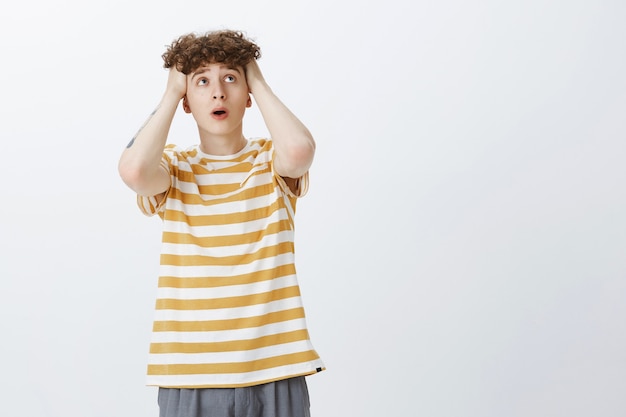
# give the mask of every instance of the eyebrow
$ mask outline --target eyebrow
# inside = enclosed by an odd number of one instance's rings
[[[199,67],[197,71],[193,72],[192,78],[194,78],[207,72],[210,72],[211,69],[208,67]],[[237,68],[231,67],[225,64],[218,67],[221,69],[225,68],[236,72],[239,74],[241,74],[240,70]]]

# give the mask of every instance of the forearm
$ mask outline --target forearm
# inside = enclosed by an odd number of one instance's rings
[[[122,153],[118,167],[120,175],[126,184],[132,189],[140,194],[152,194],[165,190],[160,190],[165,185],[162,179],[160,164],[171,124],[177,108],[180,98],[173,94],[166,92],[159,104]]]
[[[255,85],[253,94],[255,99],[274,144],[275,158],[275,167],[279,175],[292,178],[297,178],[305,174],[311,166],[315,151],[315,141],[309,130],[273,92],[265,82]]]

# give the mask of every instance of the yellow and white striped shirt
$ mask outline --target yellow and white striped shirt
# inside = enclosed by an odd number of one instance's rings
[[[298,196],[292,192],[281,177],[275,174],[272,161],[273,149],[271,140],[253,139],[236,155],[220,156],[204,154],[197,145],[184,150],[174,145],[166,146],[162,163],[170,173],[171,185],[164,198],[158,202],[156,198],[138,196],[139,208],[147,215],[159,214],[163,221],[162,246],[158,289],[147,376],[148,385],[189,388],[250,386],[291,377],[316,373],[325,368],[310,341],[294,263],[294,219],[296,199],[306,193],[308,174],[300,179]]]

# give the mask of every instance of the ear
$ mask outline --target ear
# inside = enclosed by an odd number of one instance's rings
[[[248,108],[252,107],[252,101],[250,95],[248,95],[247,104],[246,102],[246,107]]]
[[[191,113],[191,110],[188,104],[187,98],[186,94],[183,98],[182,105],[183,109],[185,113]]]

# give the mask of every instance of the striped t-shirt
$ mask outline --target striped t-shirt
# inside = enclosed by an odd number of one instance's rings
[[[242,150],[234,155],[220,156],[204,154],[197,145],[184,150],[174,145],[166,145],[162,164],[170,173],[171,185],[164,198],[159,201],[154,197],[138,197],[139,208],[147,215],[159,214],[163,221],[162,245],[158,288],[147,375],[147,385],[190,388],[250,386],[291,377],[312,374],[324,369],[324,365],[310,342],[294,262],[294,219],[296,199],[307,191],[308,175],[300,178],[298,195],[293,193],[282,178],[273,171],[271,140],[250,140]]]

